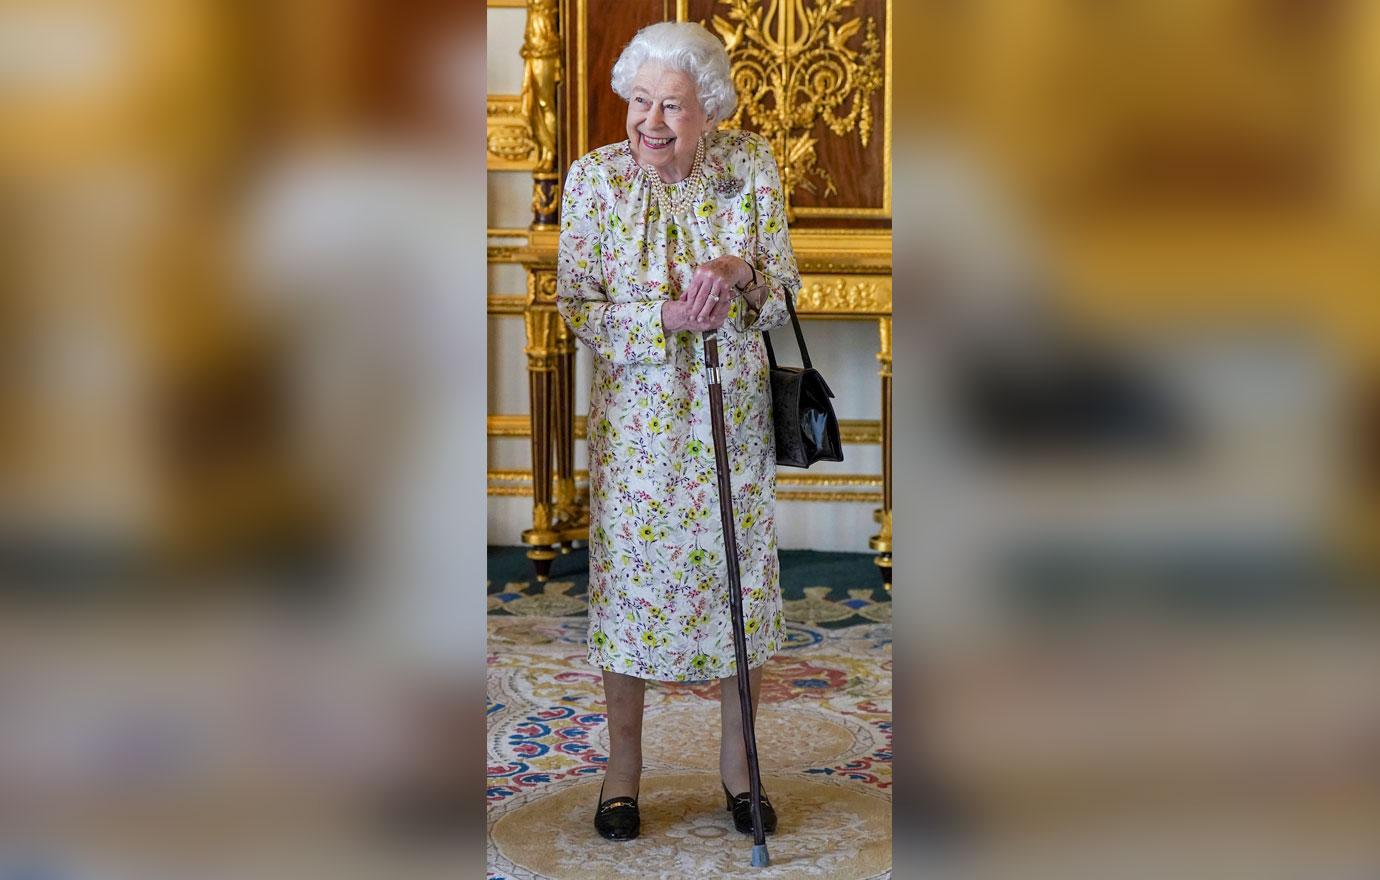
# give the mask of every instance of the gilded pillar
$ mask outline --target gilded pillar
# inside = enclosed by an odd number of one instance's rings
[[[562,42],[559,32],[555,0],[529,0],[524,43],[520,51],[524,61],[524,78],[521,100],[522,111],[528,122],[535,147],[532,206],[534,218],[532,228],[554,228],[558,222],[560,174],[557,168],[558,140],[557,89],[562,78],[561,69]]]
[[[880,348],[877,357],[881,382],[881,424],[883,505],[874,514],[881,527],[880,532],[869,540],[869,547],[879,554],[874,561],[881,571],[887,589],[891,589],[892,555],[892,320],[889,316],[879,319]]]
[[[533,525],[522,536],[538,580],[546,580],[557,552],[567,552],[573,541],[587,539],[587,503],[576,491],[574,461],[574,385],[575,339],[555,308],[556,278],[554,269],[558,235],[560,188],[557,98],[561,72],[562,47],[555,0],[529,0],[523,47],[524,71],[521,108],[533,145],[533,219],[527,252],[528,294],[524,312],[527,341],[533,489]]]

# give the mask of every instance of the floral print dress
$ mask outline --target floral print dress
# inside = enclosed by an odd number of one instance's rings
[[[590,493],[589,661],[597,667],[646,679],[676,681],[722,678],[736,673],[707,381],[700,332],[663,330],[661,304],[687,289],[697,265],[726,254],[750,260],[770,292],[759,312],[738,297],[717,337],[750,669],[760,666],[779,648],[783,633],[775,521],[775,460],[768,369],[761,332],[789,321],[784,297],[796,295],[800,281],[786,226],[779,174],[768,143],[754,132],[720,131],[708,133],[702,173],[667,188],[692,187],[683,216],[662,217],[652,186],[636,163],[628,141],[596,149],[574,162],[565,182],[558,261],[557,307],[575,334],[595,352],[587,428]]]

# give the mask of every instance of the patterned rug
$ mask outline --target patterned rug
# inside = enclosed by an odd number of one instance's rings
[[[778,832],[768,838],[771,867],[750,869],[751,837],[737,833],[724,806],[718,778],[718,683],[648,684],[641,797],[642,836],[627,843],[602,840],[591,823],[608,751],[600,675],[585,660],[586,618],[499,614],[489,616],[488,670],[489,804],[488,877],[521,880],[580,878],[822,877],[837,880],[891,876],[891,632],[889,624],[868,624],[832,629],[789,623],[787,644],[766,666],[757,727],[764,786],[779,814]]]

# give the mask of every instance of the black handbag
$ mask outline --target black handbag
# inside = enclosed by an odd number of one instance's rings
[[[806,468],[818,461],[844,461],[838,423],[830,400],[834,395],[821,374],[813,368],[789,291],[785,297],[803,363],[802,367],[778,366],[768,331],[762,331],[770,368],[770,381],[777,465]]]

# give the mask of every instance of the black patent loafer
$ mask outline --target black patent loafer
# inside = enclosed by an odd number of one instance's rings
[[[601,836],[610,840],[629,840],[637,838],[640,832],[640,815],[636,797],[618,796],[606,800],[602,800],[603,788],[601,784],[600,800],[594,819],[594,825]]]
[[[723,788],[726,799],[726,809],[732,813],[735,827],[740,833],[753,834],[750,791],[735,796],[730,794],[724,784]],[[764,792],[761,798],[761,814],[764,832],[770,834],[775,832],[777,824],[777,815]]]

